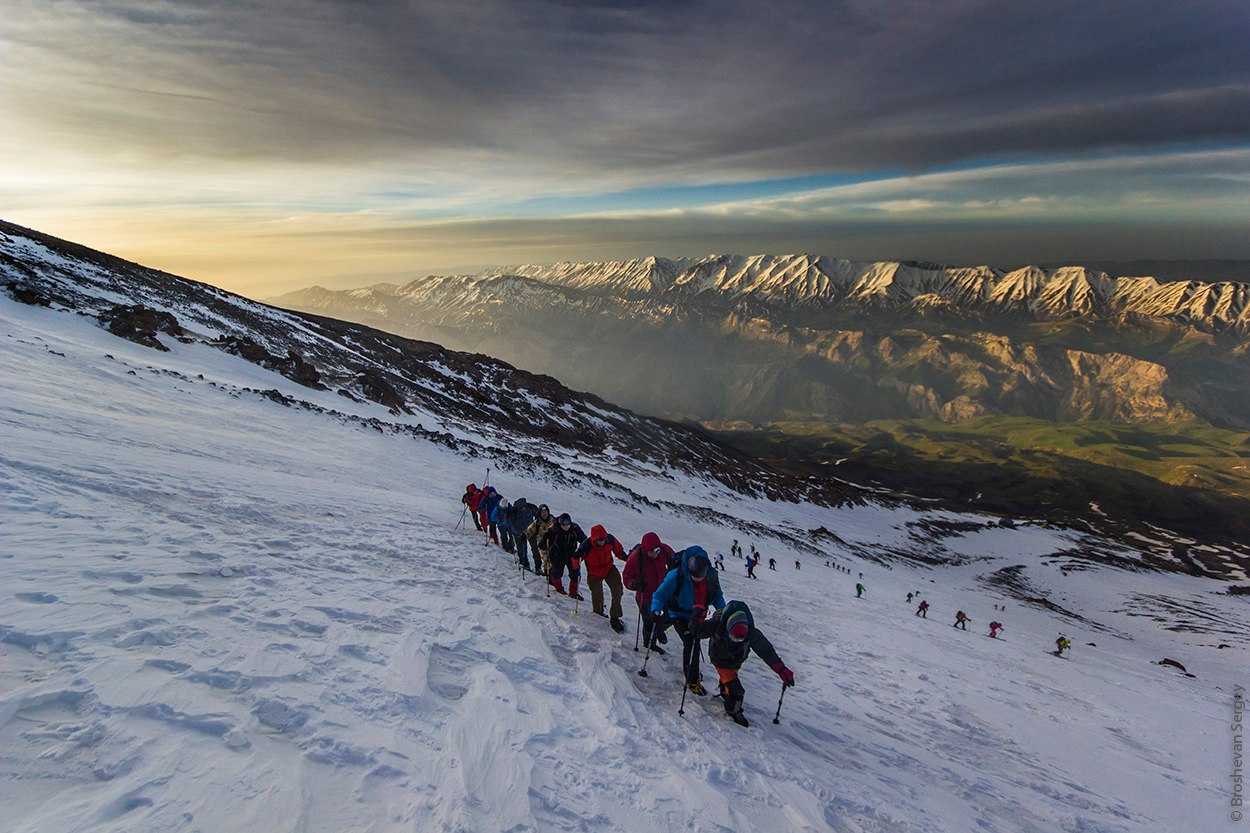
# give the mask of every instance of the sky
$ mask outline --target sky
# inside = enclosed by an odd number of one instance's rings
[[[860,260],[914,259],[963,264],[1250,257],[1250,2],[1141,2],[848,0],[844,2],[485,0],[447,2],[264,0],[0,0],[0,218],[259,298],[310,285],[342,287],[505,264],[640,257],[804,252]]]

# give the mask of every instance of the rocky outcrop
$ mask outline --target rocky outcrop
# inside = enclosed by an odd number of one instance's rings
[[[285,358],[272,354],[256,341],[246,336],[228,335],[218,339],[213,343],[219,348],[266,368],[277,372],[306,387],[319,390],[326,389],[315,366],[294,351],[289,349]]]
[[[182,337],[184,333],[175,316],[168,312],[156,310],[140,305],[117,305],[101,313],[99,317],[102,324],[114,335],[154,349],[167,352],[169,348],[159,341],[157,334],[163,332],[175,337]]]

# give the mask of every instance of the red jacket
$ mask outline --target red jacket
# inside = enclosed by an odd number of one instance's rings
[[[467,491],[462,498],[462,503],[466,504],[471,512],[478,512],[479,504],[484,494],[483,490],[476,489],[471,491]]]
[[[576,557],[584,560],[588,576],[603,579],[608,576],[614,565],[614,557],[625,561],[625,553],[619,542],[612,536],[608,534],[602,525],[594,525],[590,535],[579,548]],[[602,538],[608,539],[602,546],[593,543]]]
[[[674,553],[671,547],[662,543],[656,533],[648,532],[643,538],[641,543],[631,550],[626,562],[622,576],[625,587],[635,591],[639,607],[649,611],[652,595],[662,582],[667,574],[668,563]],[[661,555],[653,557],[648,553],[657,548],[661,549]]]

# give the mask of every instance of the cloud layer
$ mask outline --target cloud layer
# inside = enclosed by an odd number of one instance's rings
[[[0,191],[18,219],[55,217],[55,197],[74,192],[79,208],[132,216],[168,208],[258,219],[363,213],[379,227],[437,221],[533,223],[539,213],[566,230],[579,226],[563,199],[580,214],[618,211],[649,187],[688,186],[684,233],[694,237],[717,208],[697,186],[853,175],[887,185],[894,198],[875,202],[882,217],[953,221],[977,215],[1057,218],[1046,199],[1067,201],[1066,222],[1098,211],[1117,190],[1107,222],[1128,220],[1121,174],[1157,198],[1193,202],[1197,165],[1216,177],[1216,209],[1245,209],[1247,182],[1228,179],[1210,149],[1250,147],[1250,8],[1243,2],[786,2],[579,2],[555,0],[466,0],[450,3],[257,1],[208,4],[175,0],[10,0],[0,59],[5,126],[0,131]],[[966,178],[958,197],[934,192],[936,179],[912,192],[898,186],[920,176],[1006,161],[1057,183],[977,192]],[[734,205],[734,217],[763,216],[798,240],[804,225],[828,220],[830,209],[804,184],[788,200]],[[1108,156],[1180,158],[1179,148],[1194,154],[1176,175],[1158,165],[1115,170]],[[1087,164],[1088,191],[1056,164],[1071,158]],[[835,193],[833,214],[844,218],[849,191]],[[1007,182],[1000,169],[985,185]]]

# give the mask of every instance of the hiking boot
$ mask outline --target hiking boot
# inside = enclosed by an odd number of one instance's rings
[[[657,654],[662,656],[666,655],[666,651],[662,648],[655,642],[654,642],[649,646],[649,650]]]
[[[666,634],[662,632],[655,638],[655,642],[662,645],[666,645],[668,642]]]
[[[575,591],[571,591],[568,595],[578,601],[584,601],[586,598],[579,593]]]
[[[745,727],[749,727],[749,723],[742,710],[738,710],[728,715],[739,725]]]
[[[610,623],[613,630],[618,633],[623,633],[625,630],[625,626],[621,619],[617,618],[612,618]]]
[[[705,696],[707,692],[700,682],[696,681],[697,682],[688,683],[687,687],[690,692],[698,696]]]

